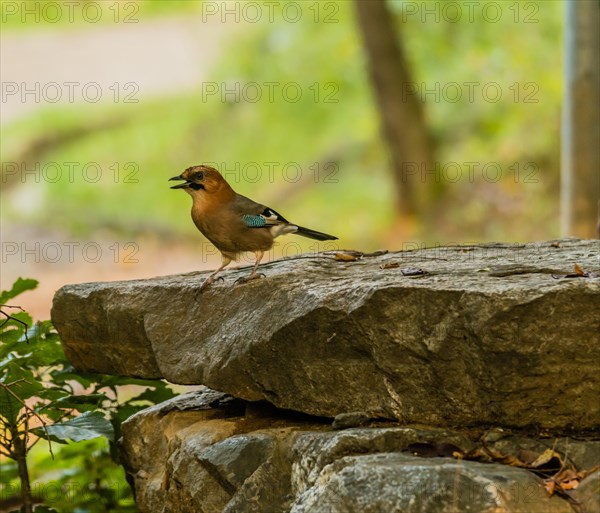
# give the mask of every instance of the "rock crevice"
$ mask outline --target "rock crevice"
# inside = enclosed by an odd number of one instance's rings
[[[173,513],[182,511],[210,513],[345,513],[359,511],[378,513],[447,513],[455,511],[476,511],[480,513],[574,513],[571,504],[578,504],[589,513],[600,511],[600,472],[592,470],[600,461],[600,442],[565,439],[532,439],[501,430],[483,431],[400,426],[392,422],[380,422],[363,427],[334,430],[320,419],[291,420],[282,412],[271,409],[256,410],[248,403],[249,410],[236,416],[218,407],[208,409],[202,402],[215,404],[213,391],[207,390],[188,394],[168,401],[168,409],[150,408],[131,417],[123,426],[122,452],[127,468],[135,483],[138,509],[142,513]],[[589,473],[568,497],[548,496],[542,477],[528,470],[491,461],[487,463],[454,458],[453,454],[475,454],[480,447],[505,459],[526,454],[538,456],[551,449],[570,454],[569,464]]]

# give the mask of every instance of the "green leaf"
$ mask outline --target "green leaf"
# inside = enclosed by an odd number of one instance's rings
[[[30,326],[27,330],[26,334],[27,338],[23,335],[20,341],[25,342],[28,340],[30,341],[37,341],[42,338],[46,338],[46,336],[52,333],[53,327],[50,320],[46,321],[39,321]]]
[[[7,291],[2,291],[0,294],[0,304],[4,305],[9,300],[13,298],[26,291],[35,289],[39,282],[33,279],[28,279],[18,278],[12,286],[11,290]]]
[[[16,311],[17,312],[3,310],[4,313],[11,316],[11,318],[7,318],[3,316],[0,316],[0,323],[2,326],[0,333],[0,342],[2,342],[1,348],[5,344],[15,342],[22,337],[25,332],[25,329],[32,324],[32,319],[26,312]]]
[[[44,388],[41,384],[36,381],[32,373],[20,367],[13,362],[8,362],[4,367],[0,376],[0,382],[9,387],[11,392],[17,396],[21,401],[25,401],[30,398],[38,395]],[[4,419],[8,425],[14,426],[16,422],[20,412],[23,407],[22,403],[17,399],[3,387],[0,387],[0,420]]]
[[[54,402],[52,406],[57,408],[74,409],[81,411],[96,410],[101,407],[103,401],[107,400],[107,397],[103,394],[89,394],[73,395],[69,395],[61,398]]]
[[[146,379],[123,376],[105,375],[97,375],[98,388],[131,385],[155,387],[161,386],[163,384],[166,386],[165,382],[158,379],[150,380],[152,379]]]
[[[43,385],[39,382],[34,374],[29,370],[21,366],[18,358],[11,361],[6,358],[0,368],[0,381],[11,388],[11,391],[15,393],[18,397],[24,400],[37,395],[39,392],[44,390]]]
[[[126,401],[126,404],[142,402],[148,402],[152,404],[157,404],[175,397],[177,394],[163,382],[158,382],[151,385],[140,394]]]
[[[89,387],[94,381],[97,381],[99,375],[95,374],[80,372],[76,371],[72,365],[65,359],[62,368],[53,369],[48,373],[51,377],[51,381],[57,385],[64,385],[68,382],[75,381],[79,383],[84,389]]]
[[[110,422],[98,411],[86,412],[79,416],[66,421],[47,426],[46,430],[51,439],[63,443],[69,440],[76,441],[88,440],[100,437],[104,437],[112,441],[114,440],[114,431]],[[36,428],[31,430],[36,436],[45,437],[46,434],[43,428]]]
[[[31,349],[26,364],[28,368],[36,369],[40,367],[44,367],[60,365],[64,363],[66,359],[64,352],[60,343],[58,340],[48,339],[38,339],[28,345],[24,344],[22,345]]]
[[[39,409],[52,408],[60,401],[66,399],[72,395],[70,391],[65,389],[61,387],[52,386],[50,387],[45,387],[43,391],[40,391],[37,395],[42,401]]]

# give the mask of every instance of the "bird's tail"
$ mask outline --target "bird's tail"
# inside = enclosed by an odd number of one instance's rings
[[[297,226],[297,231],[293,233],[295,233],[302,236],[313,239],[321,241],[330,240],[337,240],[338,238],[334,236],[306,228],[305,227]]]

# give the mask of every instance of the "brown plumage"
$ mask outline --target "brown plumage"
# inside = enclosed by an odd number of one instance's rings
[[[288,222],[285,218],[273,210],[246,197],[236,193],[218,171],[210,166],[198,165],[186,169],[181,175],[173,177],[169,180],[181,180],[185,182],[174,186],[171,189],[184,189],[192,198],[193,202],[191,214],[195,225],[210,242],[215,245],[222,255],[222,266],[213,272],[202,286],[201,291],[214,281],[215,276],[242,252],[253,251],[256,256],[255,264],[250,275],[240,281],[248,281],[260,276],[255,272],[265,252],[272,248],[275,237],[289,233],[293,233],[317,240],[335,240],[337,237],[305,228]]]

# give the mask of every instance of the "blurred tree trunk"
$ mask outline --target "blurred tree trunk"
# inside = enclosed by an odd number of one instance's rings
[[[600,24],[600,2],[596,0],[579,0],[566,2],[565,49],[565,75],[562,123],[561,206],[561,232],[563,236],[575,236],[583,238],[600,238],[600,221],[599,217],[600,199],[600,151],[598,147],[600,139],[600,39],[598,28]]]
[[[394,16],[387,8],[385,0],[355,0],[355,6],[367,56],[370,74],[378,103],[383,135],[389,147],[397,190],[397,201],[400,213],[404,215],[421,217],[425,212],[427,191],[435,188],[435,183],[428,187],[426,182],[435,180],[433,174],[424,172],[433,169],[432,146],[424,118],[423,105],[419,96],[415,92],[415,84],[412,80],[402,45],[394,25]]]

